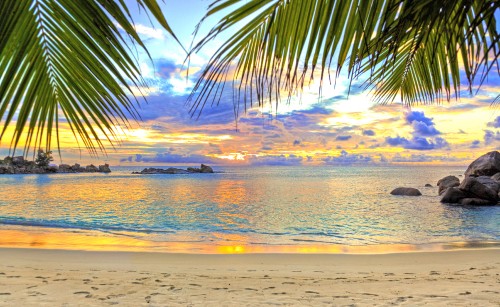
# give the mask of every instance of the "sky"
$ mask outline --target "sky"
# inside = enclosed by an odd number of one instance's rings
[[[500,149],[500,106],[491,106],[493,99],[500,94],[500,78],[495,72],[489,76],[487,81],[473,97],[464,90],[460,99],[431,105],[418,105],[409,109],[398,103],[383,105],[374,103],[369,93],[355,85],[347,96],[349,79],[341,74],[335,86],[324,84],[320,99],[317,86],[305,87],[301,96],[280,104],[277,110],[273,107],[252,108],[235,120],[231,95],[224,95],[218,106],[206,107],[199,119],[191,117],[186,101],[199,72],[223,40],[221,35],[200,52],[191,57],[188,77],[185,51],[163,29],[154,23],[134,5],[130,5],[137,30],[148,47],[152,60],[142,51],[138,49],[138,61],[149,88],[141,90],[148,103],[142,102],[138,111],[144,121],[136,123],[121,135],[121,144],[114,149],[110,148],[106,156],[92,157],[74,141],[70,131],[63,127],[61,132],[62,158],[56,157],[56,162],[100,163],[104,161],[113,165],[188,165],[201,163],[223,165],[363,165],[395,163],[412,163],[465,165],[486,152]],[[188,49],[193,39],[192,33],[210,2],[201,0],[167,1],[162,6],[167,19],[183,45]],[[215,18],[204,22],[196,41],[214,25]],[[1,144],[0,153],[7,153],[6,144]]]

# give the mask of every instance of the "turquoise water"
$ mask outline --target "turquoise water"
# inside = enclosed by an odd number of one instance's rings
[[[54,232],[67,232],[92,231],[93,236],[124,236],[168,249],[168,243],[185,244],[264,246],[325,245],[369,246],[384,244],[422,244],[455,242],[500,241],[500,206],[474,208],[440,204],[436,187],[424,188],[425,183],[435,184],[443,176],[462,174],[466,167],[420,166],[383,166],[371,167],[215,167],[222,173],[178,175],[132,175],[131,171],[143,168],[113,168],[111,174],[68,174],[0,176],[0,230],[44,228]],[[409,186],[419,188],[424,195],[420,197],[393,196],[388,193],[397,186]]]

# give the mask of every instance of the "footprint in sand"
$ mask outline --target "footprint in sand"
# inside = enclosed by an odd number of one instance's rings
[[[74,292],[74,294],[79,295],[89,295],[90,293],[91,292],[83,291],[76,291],[78,292]]]

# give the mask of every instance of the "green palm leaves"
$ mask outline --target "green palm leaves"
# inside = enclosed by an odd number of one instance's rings
[[[3,125],[0,136],[0,140],[4,141],[8,125],[16,125],[11,141],[11,151],[15,149],[21,141],[25,144],[25,153],[31,146],[40,147],[44,143],[48,150],[51,146],[53,132],[58,132],[59,124],[67,122],[73,133],[94,154],[104,149],[103,140],[108,139],[112,144],[118,124],[128,125],[127,118],[139,118],[131,93],[131,86],[144,86],[136,61],[131,56],[130,41],[146,48],[136,32],[124,1],[24,0],[0,1],[0,119]],[[173,35],[155,0],[138,0],[138,5],[150,12]]]
[[[427,0],[412,1],[396,0],[360,0],[350,1],[328,0],[293,0],[253,1],[219,0],[210,7],[207,17],[232,8],[196,47],[195,51],[201,49],[214,37],[226,31],[238,29],[215,53],[198,81],[191,97],[193,113],[200,112],[208,101],[216,103],[229,74],[234,75],[237,101],[248,102],[257,101],[260,105],[266,101],[279,101],[282,95],[293,95],[302,89],[312,78],[318,78],[322,82],[327,78],[331,81],[330,70],[334,69],[336,77],[344,67],[352,80],[358,78],[367,80],[365,86],[373,90],[375,98],[382,103],[393,102],[399,94],[405,104],[421,103],[450,99],[452,94],[459,95],[461,82],[465,82],[471,89],[474,82],[481,83],[490,70],[498,68],[498,56],[500,52],[500,37],[496,29],[495,11],[500,7],[500,1],[445,0],[441,1]],[[466,74],[461,76],[461,67]]]

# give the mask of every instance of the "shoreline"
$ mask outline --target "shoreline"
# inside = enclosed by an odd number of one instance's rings
[[[406,243],[395,243],[360,245],[334,244],[321,243],[295,244],[256,244],[233,241],[204,242],[182,241],[153,241],[137,237],[137,232],[133,235],[126,232],[122,233],[108,233],[96,230],[71,229],[63,228],[51,228],[34,226],[0,225],[0,248],[15,248],[38,250],[96,251],[107,252],[138,252],[168,254],[200,254],[204,255],[231,254],[281,254],[285,255],[300,254],[362,255],[376,255],[406,253],[414,253],[500,249],[500,241],[464,241],[436,242],[416,244]]]
[[[115,304],[129,306],[152,305],[255,306],[272,304],[297,305],[399,305],[404,304],[442,306],[453,305],[498,306],[500,302],[500,249],[494,249],[366,255],[336,254],[255,254],[221,255],[144,252],[117,252],[6,248],[0,248],[0,305],[20,305],[24,306],[78,304],[89,306],[104,306]]]

